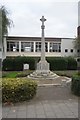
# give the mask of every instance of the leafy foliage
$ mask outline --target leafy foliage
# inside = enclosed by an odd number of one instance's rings
[[[35,62],[34,58],[30,57],[17,57],[13,58],[6,58],[3,62],[3,70],[12,71],[22,71],[23,69],[23,64],[27,64],[25,63],[29,64],[29,68],[30,70],[34,70],[35,68]]]
[[[9,34],[8,33],[8,28],[10,28],[11,27],[13,23],[11,19],[10,20],[8,16],[9,14],[9,13],[7,9],[6,10],[5,6],[1,6],[0,9],[0,10],[2,13],[2,36]]]
[[[75,59],[71,57],[67,57],[66,60],[67,58],[67,70],[76,70],[77,68],[77,63]]]
[[[75,41],[74,46],[76,49],[80,48],[80,36],[79,36],[75,38]]]
[[[77,55],[77,63],[78,75],[80,75],[80,34],[76,39],[75,37],[75,42],[74,46],[76,50],[79,50],[76,55]]]
[[[65,58],[57,57],[59,58],[56,57],[54,58],[47,58],[47,60],[50,64],[50,70],[66,70],[67,68],[67,62]]]
[[[9,71],[22,71],[23,69],[23,64],[27,63],[28,65],[29,63],[29,69],[31,70],[35,70],[37,62],[39,61],[39,58],[35,57],[37,58],[33,57],[17,57],[13,58],[6,58],[3,62],[3,70],[6,71],[4,70]],[[47,60],[50,64],[50,70],[76,70],[77,68],[77,63],[75,59],[74,58],[60,57],[47,57]]]
[[[33,98],[36,93],[37,86],[36,82],[35,82],[31,80],[24,79],[14,78],[4,78],[2,82],[2,98],[3,102],[19,102],[28,100]]]
[[[79,75],[75,75],[72,77],[71,88],[72,92],[76,95],[80,96],[80,76]]]

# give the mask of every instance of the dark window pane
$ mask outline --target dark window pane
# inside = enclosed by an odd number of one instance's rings
[[[68,52],[68,49],[65,49],[65,52]]]
[[[73,49],[71,49],[71,52],[73,52]]]
[[[79,53],[80,51],[78,48],[77,52]]]

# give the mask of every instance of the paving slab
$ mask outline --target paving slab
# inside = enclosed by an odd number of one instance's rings
[[[7,106],[3,105],[3,106],[2,112],[3,118],[78,118],[78,97],[77,97],[71,93],[70,89],[69,87],[53,86],[48,86],[46,87],[38,87],[36,96],[31,100],[27,102],[26,101],[21,103],[17,103],[11,106]]]

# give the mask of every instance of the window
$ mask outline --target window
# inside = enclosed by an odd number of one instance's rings
[[[33,42],[21,42],[21,51],[24,52],[33,52]]]
[[[49,43],[45,42],[45,52],[48,52],[48,44]]]
[[[7,42],[7,51],[13,51],[16,52],[14,51],[19,51],[19,42]]]
[[[71,54],[73,51],[73,49],[71,49]]]
[[[37,52],[41,52],[41,42],[36,42],[36,46],[35,51]]]
[[[53,52],[61,52],[61,43],[50,43],[50,50],[48,51]]]
[[[65,52],[68,52],[68,49],[65,49]]]
[[[41,52],[41,42],[36,42],[36,52]],[[49,43],[45,42],[45,52],[48,52],[48,44]]]
[[[80,49],[78,49],[77,51],[79,54],[80,50]]]

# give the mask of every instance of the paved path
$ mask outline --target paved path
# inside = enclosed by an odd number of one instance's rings
[[[46,81],[44,77],[44,79],[37,79],[35,80],[39,86],[50,85],[50,84],[53,85],[62,85],[67,83],[68,84],[70,80],[71,82],[71,78],[70,78],[63,76],[57,76],[56,78],[52,80],[53,79],[48,79],[50,80],[46,79]]]
[[[70,88],[66,86],[67,87],[63,86],[65,87],[59,86],[49,86],[45,87],[38,87],[37,93],[33,100],[32,100],[28,102],[18,103],[13,106],[3,106],[2,112],[3,118],[78,118],[78,98],[75,96],[71,94],[70,89]]]

